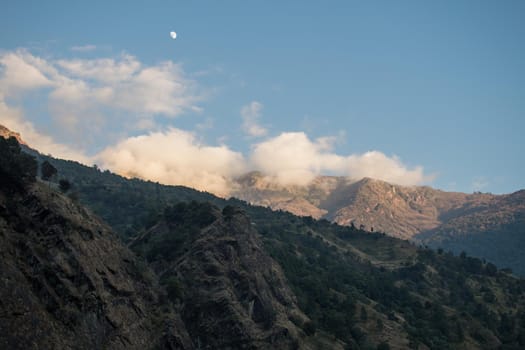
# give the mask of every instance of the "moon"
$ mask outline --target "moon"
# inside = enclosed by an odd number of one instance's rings
[[[172,39],[176,39],[177,35],[178,34],[174,31],[172,31],[171,30],[170,35]]]

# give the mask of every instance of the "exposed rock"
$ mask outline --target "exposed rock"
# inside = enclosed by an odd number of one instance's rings
[[[280,266],[264,252],[262,243],[250,220],[243,212],[231,207],[226,207],[224,216],[215,211],[217,219],[210,225],[198,232],[183,254],[167,264],[156,264],[158,272],[164,276],[175,276],[180,281],[183,293],[180,308],[184,322],[197,347],[205,349],[282,349],[309,348],[301,339],[304,334],[290,319],[294,319],[296,323],[302,324],[309,319],[297,308],[295,297],[289,288]],[[161,222],[151,230],[156,235],[174,235],[176,230]],[[155,240],[151,236],[145,235],[132,245],[137,249],[144,244],[144,240]]]
[[[34,183],[28,192],[11,194],[0,193],[0,311],[0,348],[9,349],[146,349],[153,348],[176,349],[193,349],[192,344],[181,321],[167,309],[162,311],[159,305],[159,294],[154,274],[127,249],[122,245],[108,227],[84,209],[41,183]]]
[[[472,193],[446,192],[423,186],[400,186],[373,179],[367,178],[356,181],[339,177],[318,177],[307,186],[282,186],[259,173],[250,173],[237,180],[238,185],[233,195],[254,204],[266,206],[276,210],[285,210],[297,215],[328,219],[341,225],[354,225],[367,231],[383,232],[396,238],[409,239],[428,246],[452,251],[457,254],[464,251],[471,255],[486,259],[502,267],[509,267],[519,274],[525,276],[524,260],[522,250],[525,240],[525,191],[519,191],[511,194],[495,195],[488,193]]]
[[[12,131],[4,126],[0,124],[0,137],[6,138],[7,139],[11,137],[13,137],[17,140],[19,144],[26,145],[27,147],[27,145],[23,140],[21,137],[20,133]]]
[[[384,232],[398,238],[408,239],[419,233],[435,229],[457,218],[493,207],[508,195],[497,195],[477,193],[471,194],[442,191],[422,186],[401,186],[374,179],[365,178],[358,181],[341,177],[318,177],[307,186],[281,186],[257,172],[245,175],[237,180],[238,185],[233,195],[254,204],[266,206],[276,210],[286,210],[297,215],[328,219],[342,225],[349,225],[353,222],[356,227],[363,225],[364,229]]]

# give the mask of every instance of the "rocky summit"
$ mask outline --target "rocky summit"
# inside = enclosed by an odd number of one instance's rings
[[[369,178],[358,180],[341,177],[322,176],[315,179],[307,186],[282,186],[260,173],[252,172],[238,179],[233,196],[258,205],[264,205],[276,210],[287,210],[297,215],[328,219],[342,225],[352,224],[371,230],[381,231],[400,238],[410,238],[416,234],[433,229],[448,222],[452,219],[486,207],[497,202],[502,196],[478,193],[472,194],[440,191],[427,186],[401,186]]]

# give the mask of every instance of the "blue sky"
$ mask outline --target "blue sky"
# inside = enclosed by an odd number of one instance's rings
[[[196,174],[181,174],[177,161],[198,168],[203,177],[215,172],[228,177],[258,167],[280,178],[305,178],[322,173],[353,176],[372,175],[403,184],[427,184],[447,190],[505,193],[525,188],[524,137],[525,115],[525,1],[503,1],[287,1],[138,1],[132,2],[4,1],[0,18],[0,51],[4,60],[0,68],[0,95],[4,110],[0,122],[30,131],[49,153],[74,157],[95,160],[113,170],[169,182],[170,175],[185,184]],[[155,167],[171,170],[159,177],[158,172],[140,173],[147,163],[125,164],[118,158],[136,148],[153,148],[156,143],[187,150],[188,157],[156,159]],[[285,148],[296,163],[292,169],[284,155],[271,164],[261,160]],[[212,167],[186,162],[188,158],[211,156],[222,160]],[[139,67],[110,81],[98,73],[119,68]],[[81,99],[68,90],[85,85],[93,96]],[[39,72],[29,76],[27,68],[16,70],[21,61],[38,68]],[[151,159],[153,154],[135,150],[135,160]],[[173,144],[161,137],[177,137],[186,144]],[[227,172],[237,160],[245,164],[234,172]],[[145,79],[159,73],[164,78],[145,83]],[[168,37],[171,29],[179,33],[175,41]],[[167,86],[166,97],[154,92]],[[65,119],[73,123],[67,128],[62,128]],[[151,138],[131,139],[142,134]]]

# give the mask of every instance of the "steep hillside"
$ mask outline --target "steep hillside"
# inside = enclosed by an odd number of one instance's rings
[[[36,161],[20,151],[17,141],[0,139],[0,258],[0,278],[3,284],[0,290],[0,343],[2,348],[17,349],[66,348],[83,349],[239,349],[317,349],[307,341],[301,328],[309,320],[298,308],[280,267],[263,250],[261,241],[246,215],[231,207],[223,212],[207,203],[166,207],[164,219],[134,241],[132,247],[147,258],[155,270],[150,270],[146,262],[126,248],[105,224],[82,207],[54,189],[54,183],[43,183],[36,179]],[[321,336],[331,348],[338,349],[337,342]]]
[[[226,342],[233,334],[248,346],[264,348],[268,343],[307,349],[389,347],[393,349],[416,348],[423,349],[472,348],[491,349],[500,347],[517,348],[525,346],[525,282],[500,271],[493,265],[468,256],[457,257],[420,249],[410,243],[383,235],[332,224],[326,220],[316,221],[308,217],[298,217],[286,212],[277,212],[233,199],[226,201],[185,188],[186,196],[209,196],[222,210],[211,205],[188,202],[170,205],[141,222],[134,217],[136,201],[121,203],[119,226],[134,221],[138,232],[131,248],[147,259],[161,279],[161,283],[168,291],[168,296],[180,311],[191,338],[213,347],[221,339]],[[119,178],[122,184],[91,198],[80,185],[76,187],[79,199],[88,198],[91,206],[102,212],[111,212],[114,199],[122,197],[131,184],[148,199],[157,198],[155,184]],[[262,256],[268,251],[283,269],[286,278],[272,279],[275,274],[273,264]],[[106,186],[103,180],[115,175],[105,174],[95,169],[87,169],[97,173],[100,187]],[[284,287],[292,301],[271,287],[287,284],[291,289]],[[252,221],[240,212],[227,213],[231,206],[243,208]],[[166,187],[165,200],[178,193],[178,189]],[[221,324],[232,325],[232,329],[221,329],[227,336],[222,337],[217,333]],[[239,216],[232,228],[228,222],[228,215]],[[97,183],[92,179],[87,182],[91,191]],[[215,310],[212,317],[205,310]],[[75,172],[82,173],[82,165]]]
[[[297,307],[295,297],[289,288],[281,268],[264,251],[262,242],[246,214],[236,208],[227,206],[222,212],[208,204],[191,203],[187,204],[182,203],[166,209],[161,221],[131,243],[132,249],[145,256],[165,283],[173,286],[172,299],[182,301],[182,317],[192,337],[198,339],[203,348],[217,349],[226,344],[233,349],[247,348],[252,349],[276,349],[311,348],[301,340],[305,336],[299,327],[309,320]],[[291,323],[291,319],[295,320],[298,325]]]
[[[523,305],[525,301],[525,282],[497,271],[496,266],[465,255],[459,258],[447,253],[436,253],[379,233],[368,233],[357,229],[330,224],[326,221],[315,221],[308,217],[300,218],[284,212],[267,215],[265,208],[251,209],[250,214],[263,238],[267,248],[283,268],[298,299],[298,305],[320,329],[327,330],[355,348],[362,347],[366,348],[373,344],[388,343],[391,348],[432,348],[436,349],[459,348],[497,348],[505,343],[511,348],[508,336],[503,334],[512,329],[515,344],[525,344],[525,330],[501,325],[506,322],[509,315],[525,321]]]
[[[157,214],[163,210],[165,206],[183,201],[206,201],[217,204],[225,201],[208,193],[195,190],[181,186],[168,186],[157,183],[135,179],[127,179],[107,171],[102,171],[95,167],[88,167],[76,162],[57,159],[38,154],[40,161],[49,160],[58,170],[58,178],[66,178],[71,184],[70,197],[77,199],[82,203],[90,208],[124,238],[135,236],[143,227],[144,223],[153,223],[156,219]]]
[[[0,347],[6,349],[144,349],[152,348],[179,349],[193,349],[192,343],[180,319],[167,307],[161,307],[162,292],[158,287],[154,273],[130,251],[122,245],[110,228],[84,209],[44,184],[34,181],[34,177],[21,180],[16,187],[4,174],[15,169],[6,159],[26,159],[24,155],[6,150],[4,141],[0,141],[0,165],[1,170],[0,193]],[[10,169],[4,168],[9,163]]]
[[[337,177],[319,177],[307,186],[283,186],[273,182],[259,173],[251,173],[238,179],[238,184],[233,195],[254,204],[267,206],[273,209],[287,210],[297,215],[328,219],[342,225],[349,225],[353,222],[357,226],[363,225],[365,229],[385,232],[396,237],[407,239],[416,234],[433,229],[456,217],[480,210],[496,202],[499,196],[488,194],[471,194],[448,192],[433,189],[429,187],[408,187],[390,184],[383,181],[365,178],[358,181]]]
[[[69,196],[112,218],[115,227],[132,227],[133,237],[126,236],[129,230],[119,232],[130,241],[130,248],[147,262],[152,271],[114,238],[103,224],[79,206],[54,190],[55,183],[35,183],[36,167],[16,148],[11,139],[0,163],[4,198],[1,206],[3,251],[2,281],[9,287],[1,290],[0,342],[22,347],[46,347],[57,341],[66,348],[121,347],[116,339],[130,339],[127,347],[138,348],[142,338],[160,348],[351,349],[517,349],[525,347],[525,281],[465,253],[460,256],[420,248],[409,242],[356,228],[250,205],[237,199],[224,200],[194,190],[126,179],[74,163],[49,159],[61,172],[62,166],[77,176]],[[27,330],[36,314],[36,334],[49,334],[35,340]],[[90,298],[83,297],[86,290],[96,299],[95,315],[90,314]],[[79,311],[82,322],[70,324]],[[152,212],[139,216],[142,207]],[[191,201],[195,199],[209,198],[210,202]],[[128,309],[129,305],[140,306],[134,312]],[[21,313],[23,324],[15,324]],[[521,202],[519,195],[508,200]],[[129,196],[130,189],[141,196]]]
[[[525,246],[525,191],[522,190],[509,195],[499,196],[490,205],[453,218],[437,228],[424,232],[413,237],[417,241],[432,247],[450,250],[458,254],[463,251],[471,255],[483,257],[488,260],[495,262],[500,266],[510,267],[521,276],[525,276],[525,264],[523,260],[523,250]]]
[[[286,210],[297,215],[324,218],[342,225],[354,225],[369,231],[379,231],[398,238],[409,239],[428,246],[452,251],[457,254],[463,251],[475,256],[486,259],[502,267],[508,267],[520,275],[525,276],[525,259],[521,249],[525,246],[525,196],[522,191],[507,195],[496,195],[480,193],[470,194],[440,191],[427,187],[405,187],[367,178],[357,181],[331,177],[319,177],[306,187],[282,186],[271,181],[259,173],[251,173],[237,180],[239,181],[234,195],[251,203],[267,206],[275,210]]]

